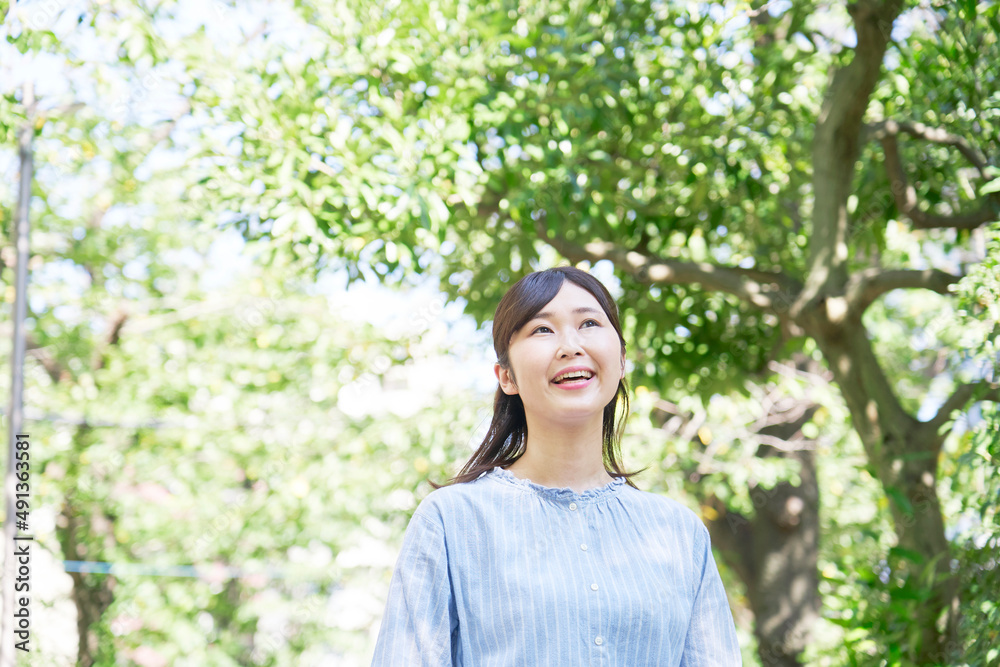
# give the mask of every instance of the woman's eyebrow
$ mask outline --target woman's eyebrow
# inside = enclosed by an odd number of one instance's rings
[[[602,314],[601,310],[590,307],[579,307],[571,311],[575,314],[586,313]],[[549,318],[553,317],[553,313],[547,311],[543,311],[536,314],[531,320],[538,319]]]

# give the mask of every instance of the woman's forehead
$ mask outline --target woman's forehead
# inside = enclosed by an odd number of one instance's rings
[[[589,291],[566,280],[561,287],[558,293],[534,315],[532,319],[551,317],[557,314],[573,313],[602,315],[606,314],[598,300]]]

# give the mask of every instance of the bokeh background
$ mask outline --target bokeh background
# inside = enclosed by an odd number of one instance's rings
[[[572,262],[597,274],[620,300],[628,344],[632,410],[623,449],[640,487],[688,503],[710,527],[748,665],[999,665],[1000,657],[998,334],[1000,285],[1000,9],[994,1],[497,0],[0,1],[0,257],[3,405],[8,407],[20,140],[33,155],[24,430],[32,435],[33,649],[17,665],[366,665],[370,659],[396,554],[411,512],[432,487],[455,473],[484,434],[495,386],[488,321],[503,290],[531,270]]]

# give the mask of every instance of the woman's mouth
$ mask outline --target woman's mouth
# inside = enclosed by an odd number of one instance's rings
[[[568,369],[555,377],[552,382],[558,386],[565,389],[572,389],[581,388],[590,384],[596,376],[594,372],[588,369]]]

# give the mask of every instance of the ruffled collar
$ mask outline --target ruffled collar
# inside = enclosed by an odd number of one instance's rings
[[[601,501],[615,496],[626,484],[625,478],[617,477],[603,486],[593,488],[578,492],[568,487],[559,488],[543,486],[526,479],[519,478],[509,471],[499,466],[495,467],[484,475],[498,482],[515,486],[563,505],[569,505],[570,503],[587,504]]]

